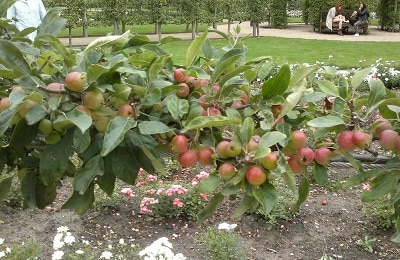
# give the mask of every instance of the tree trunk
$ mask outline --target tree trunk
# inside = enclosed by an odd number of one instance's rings
[[[88,10],[84,9],[84,20],[83,31],[83,35],[84,37],[88,37],[88,26],[87,21],[88,23],[87,16],[87,11]]]
[[[122,21],[122,34],[125,33],[126,29],[126,21]]]
[[[228,32],[230,32],[231,23],[231,19],[229,17],[228,19]]]
[[[68,29],[68,47],[71,48],[72,46],[72,29],[70,26]]]
[[[119,24],[117,19],[114,19],[114,35],[119,35]]]
[[[396,20],[396,16],[394,16],[392,24],[392,32],[395,32]],[[398,8],[398,0],[395,0],[394,11],[395,14],[397,14]]]
[[[192,23],[192,39],[195,39],[196,35],[196,23],[194,20]]]
[[[257,37],[258,36],[257,31],[258,26],[258,22],[252,22],[253,36],[253,37]]]

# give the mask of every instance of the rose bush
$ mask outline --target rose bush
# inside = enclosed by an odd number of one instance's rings
[[[390,193],[390,202],[398,209],[400,204],[399,148],[393,148],[385,169],[365,171],[360,161],[353,156],[350,149],[343,149],[338,143],[338,135],[345,131],[361,131],[373,133],[374,125],[369,129],[363,129],[361,122],[370,115],[377,112],[391,123],[395,132],[399,130],[400,99],[386,88],[380,79],[374,78],[368,81],[369,92],[360,96],[356,94],[358,87],[365,84],[365,78],[371,74],[372,68],[357,70],[349,80],[336,73],[336,68],[319,65],[290,67],[286,64],[277,66],[269,56],[247,61],[244,41],[237,36],[217,31],[229,44],[221,49],[213,46],[206,31],[193,40],[187,50],[183,73],[179,80],[188,83],[190,90],[187,96],[177,95],[182,89],[175,77],[177,68],[170,55],[162,49],[162,44],[175,39],[167,36],[158,43],[152,42],[145,36],[127,32],[119,36],[107,36],[95,40],[81,51],[67,48],[53,35],[61,28],[57,10],[50,10],[33,45],[22,43],[22,39],[0,40],[0,90],[2,109],[0,116],[0,169],[15,173],[0,182],[0,199],[8,193],[14,177],[21,181],[21,192],[28,207],[44,208],[55,200],[61,179],[69,176],[73,177],[73,193],[63,206],[83,215],[95,201],[94,189],[96,185],[112,196],[117,178],[133,186],[141,168],[150,173],[164,172],[165,166],[161,152],[170,151],[170,143],[175,135],[187,136],[189,149],[195,151],[204,146],[215,148],[222,141],[234,142],[234,156],[213,154],[215,170],[199,182],[197,189],[210,197],[209,205],[197,216],[200,222],[210,217],[225,198],[241,200],[232,217],[238,217],[247,212],[261,211],[267,216],[278,201],[277,183],[284,182],[298,197],[292,208],[296,212],[306,199],[312,182],[324,185],[329,179],[327,165],[313,162],[315,149],[325,147],[332,151],[332,156],[344,156],[359,173],[346,182],[348,187],[369,181],[371,187],[363,193],[362,200],[371,201]],[[46,88],[51,83],[57,82],[65,85],[65,77],[72,71],[82,72],[86,76],[82,90],[76,91],[66,88],[58,90]],[[272,151],[279,155],[277,167],[271,170],[265,169],[259,161]],[[217,169],[226,162],[235,166],[235,174],[230,178],[221,178]],[[260,169],[262,181],[249,181],[245,174],[249,169]],[[398,231],[392,241],[400,242],[400,210],[396,210]],[[309,156],[304,160],[298,158],[298,152],[305,146]],[[132,108],[128,113],[118,113],[121,106]],[[296,142],[299,132],[307,137],[301,142]],[[48,128],[40,128],[41,120],[46,120]],[[358,112],[361,107],[366,107],[362,117]],[[209,113],[203,113],[205,105]],[[198,154],[193,152],[191,158]]]

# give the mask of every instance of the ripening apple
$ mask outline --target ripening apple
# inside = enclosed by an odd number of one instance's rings
[[[283,108],[283,105],[281,104],[277,104],[279,105],[272,105],[271,107],[271,111],[275,118],[276,117],[281,113],[281,112]]]
[[[117,115],[127,118],[129,117],[133,118],[135,116],[133,111],[133,107],[129,104],[124,104],[122,105],[118,108]]]
[[[292,156],[296,155],[296,154],[298,150],[299,149],[295,149],[289,146],[286,146],[282,148],[282,153],[287,156],[289,157]]]
[[[177,68],[174,72],[174,77],[175,81],[179,83],[186,82],[187,80],[187,76],[184,75],[184,72],[186,72],[186,69],[182,68]]]
[[[65,78],[65,87],[72,91],[82,91],[84,88],[87,82],[87,75],[85,72],[81,72],[75,71],[67,74]]]
[[[372,128],[373,131],[372,132],[374,137],[379,138],[381,134],[384,130],[388,130],[388,129],[392,130],[393,128],[391,124],[388,119],[383,118],[379,118],[381,119],[378,119],[373,123]]]
[[[205,108],[205,110],[210,107],[210,103],[206,101],[206,95],[204,94],[200,96],[198,102],[201,107],[203,107],[204,110]]]
[[[11,90],[11,93],[16,93],[17,92],[21,93],[25,93],[25,92],[21,86],[15,85],[17,86],[13,86]]]
[[[217,83],[215,83],[211,88],[210,90],[212,91],[210,92],[211,96],[216,97],[218,97],[220,93],[221,89],[219,84]]]
[[[380,145],[386,150],[395,151],[396,147],[396,143],[399,136],[399,135],[396,131],[389,129],[385,130],[381,133],[379,140]]]
[[[241,108],[242,108],[244,104],[243,105],[242,101],[238,100],[236,100],[232,102],[231,107],[232,108],[236,109]]]
[[[353,143],[353,131],[347,130],[346,130],[344,131],[338,135],[337,140],[337,142],[340,148],[344,151],[352,151],[358,147]]]
[[[363,149],[368,147],[372,141],[372,135],[362,132],[364,131],[356,130],[358,131],[354,131],[352,140],[354,144],[355,145],[359,148]]]
[[[91,110],[99,110],[103,103],[105,102],[103,94],[99,91],[93,90],[94,91],[89,91],[83,94],[83,104],[88,108]]]
[[[248,97],[247,93],[243,92],[241,95],[241,100],[240,100],[242,104],[248,104],[250,99],[249,100],[249,95]]]
[[[241,154],[242,150],[240,146],[240,145],[233,141],[230,141],[226,148],[226,150],[225,152],[227,156],[233,158]]]
[[[38,128],[42,133],[46,135],[50,134],[53,130],[53,128],[52,121],[48,119],[45,118],[41,120],[39,124]]]
[[[332,151],[329,149],[325,147],[320,147],[315,150],[315,156],[314,160],[319,164],[322,165],[324,165],[328,164],[329,161],[332,154]]]
[[[98,131],[102,133],[106,132],[107,129],[110,121],[111,119],[108,117],[104,116],[102,117],[101,117],[95,121],[94,120],[94,125],[97,130]]]
[[[178,162],[184,167],[191,167],[195,165],[197,161],[197,152],[194,150],[186,150],[178,155]]]
[[[306,166],[299,163],[296,157],[294,156],[290,157],[289,157],[287,162],[288,162],[289,167],[291,168],[292,172],[296,174],[302,172],[305,168]]]
[[[216,147],[216,153],[220,159],[225,159],[229,158],[229,154],[228,156],[227,152],[229,144],[229,141],[224,140],[220,142],[219,142]]]
[[[4,97],[0,99],[0,112],[1,112],[9,108],[11,105],[9,97]]]
[[[254,151],[258,149],[258,142],[252,138],[246,146],[246,148],[247,152],[251,152]]]
[[[179,86],[183,87],[182,89],[177,91],[176,94],[179,98],[183,98],[188,96],[190,92],[190,88],[188,84],[183,82],[178,84]]]
[[[294,130],[296,131],[292,131],[290,135],[290,139],[288,143],[288,146],[294,149],[299,149],[307,145],[307,137],[304,132],[303,132],[299,130]]]
[[[298,162],[303,165],[308,165],[312,163],[315,157],[314,152],[311,148],[307,147],[303,147],[299,149],[296,156]]]
[[[235,174],[236,173],[236,169],[234,165],[232,163],[228,162],[225,162],[221,164],[218,169],[218,172],[220,176],[223,180],[228,180],[232,178]]]
[[[52,82],[54,83],[51,83],[47,85],[47,89],[49,89],[51,91],[55,91],[56,93],[52,92],[49,92],[49,96],[60,96],[60,94],[57,94],[57,92],[60,92],[65,90],[63,85],[57,82]]]
[[[38,105],[38,103],[31,100],[26,100],[23,105],[22,105],[18,111],[19,115],[21,115],[21,117],[25,117],[25,116],[31,108],[37,105]]]
[[[189,142],[186,136],[184,135],[175,135],[172,139],[169,145],[171,153],[179,154],[187,150],[188,150],[189,144]]]
[[[213,157],[214,151],[211,147],[207,146],[202,146],[197,152],[197,156],[198,162],[202,165],[211,165],[214,163],[214,159]]]
[[[46,136],[44,141],[48,144],[54,144],[58,143],[61,139],[61,137],[60,133],[56,131],[53,131]]]
[[[273,170],[277,168],[279,156],[275,153],[273,152],[271,152],[269,153],[260,159],[260,161],[263,167],[268,170]]]
[[[267,179],[267,174],[263,168],[257,165],[252,165],[251,167],[250,165],[246,171],[246,178],[249,183],[257,186],[263,184]]]
[[[92,112],[91,113],[90,109],[83,105],[80,105],[76,106],[76,109],[79,110],[84,113],[88,115],[89,116],[91,116]]]
[[[213,107],[210,107],[202,111],[202,116],[218,116],[222,115],[221,111],[217,108]]]

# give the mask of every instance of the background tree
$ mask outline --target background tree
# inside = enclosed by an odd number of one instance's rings
[[[275,0],[270,0],[270,19],[271,27],[276,28],[285,28],[287,25],[287,20],[286,3],[285,1]]]

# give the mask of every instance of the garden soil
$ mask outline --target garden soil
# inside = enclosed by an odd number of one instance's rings
[[[257,215],[245,215],[238,219],[230,218],[237,202],[225,202],[210,219],[200,226],[197,222],[180,219],[168,219],[158,220],[146,215],[141,215],[133,199],[127,198],[114,205],[106,207],[102,210],[97,209],[80,216],[69,210],[62,210],[61,206],[71,193],[71,180],[64,180],[55,203],[43,210],[33,209],[22,210],[20,207],[0,206],[0,237],[5,238],[7,243],[25,241],[29,238],[33,238],[46,248],[41,259],[51,259],[52,241],[58,227],[67,226],[75,236],[90,241],[91,245],[105,250],[110,241],[118,241],[122,238],[126,241],[137,244],[144,248],[160,237],[167,237],[173,245],[173,253],[182,253],[189,259],[197,260],[214,258],[204,258],[204,247],[198,240],[199,236],[209,228],[217,230],[219,224],[225,222],[238,225],[233,231],[241,236],[237,247],[246,252],[247,259],[261,260],[268,259],[286,260],[293,259],[355,259],[400,259],[400,245],[391,242],[390,238],[394,233],[394,229],[384,230],[375,227],[373,217],[365,212],[359,197],[363,186],[353,188],[345,191],[340,188],[347,178],[356,173],[349,167],[330,167],[329,172],[331,182],[328,189],[316,186],[312,189],[308,198],[301,208],[299,212],[286,218],[272,222]],[[367,237],[376,241],[369,244],[374,252],[367,252],[367,246],[358,244]],[[127,255],[125,259],[136,259]]]

